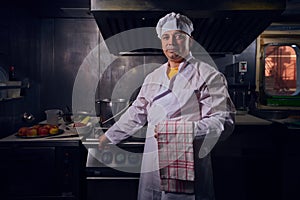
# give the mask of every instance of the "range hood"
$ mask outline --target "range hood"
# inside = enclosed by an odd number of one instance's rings
[[[207,52],[217,54],[236,54],[240,53],[252,43],[272,22],[278,18],[285,9],[285,0],[204,0],[200,1],[186,0],[175,1],[171,0],[91,0],[91,11],[95,18],[101,33],[105,41],[109,41],[107,45],[111,53],[117,53],[136,50],[128,48],[133,41],[140,40],[140,42],[145,42],[145,49],[138,49],[135,51],[149,51],[147,41],[155,42],[159,46],[160,42],[156,35],[154,28],[159,19],[168,13],[173,12],[178,12],[187,16],[193,21],[194,27],[194,31],[192,35],[197,42],[206,49]],[[126,39],[121,41],[117,39],[110,40],[108,39],[125,31],[142,28],[145,27],[153,27],[148,29],[139,35],[135,35],[130,39]]]

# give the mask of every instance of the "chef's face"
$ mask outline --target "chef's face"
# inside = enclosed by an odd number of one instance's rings
[[[161,39],[163,52],[168,59],[168,60],[176,62],[181,62],[185,56],[186,57],[189,53],[191,44],[191,40],[190,36],[183,32],[178,30],[169,30],[171,31],[167,31],[162,35]]]

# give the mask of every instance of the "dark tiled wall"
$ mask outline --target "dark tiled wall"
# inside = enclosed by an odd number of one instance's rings
[[[7,70],[10,63],[15,65],[18,80],[29,79],[30,83],[30,88],[25,91],[26,95],[20,99],[0,102],[0,125],[1,129],[0,134],[1,138],[16,131],[22,126],[29,126],[40,121],[45,119],[45,115],[44,111],[47,109],[56,108],[64,110],[66,106],[72,107],[72,95],[76,78],[81,68],[86,78],[81,84],[86,85],[85,89],[89,91],[89,85],[94,85],[98,86],[94,94],[96,99],[106,98],[110,98],[116,86],[119,90],[128,91],[128,86],[124,83],[134,82],[138,84],[146,75],[156,67],[165,61],[164,56],[150,56],[140,55],[118,56],[114,55],[114,61],[101,73],[88,69],[95,68],[103,68],[105,63],[97,62],[101,53],[97,51],[98,46],[101,42],[102,38],[94,19],[36,19],[32,18],[28,19],[15,18],[13,19],[6,19],[1,22],[8,30],[1,29],[1,41],[7,41],[1,44],[1,48],[10,50],[3,56],[1,56],[1,63]],[[36,117],[36,121],[28,124],[21,120],[22,115],[25,111],[31,113]],[[91,55],[93,58],[93,63],[89,63]],[[13,32],[16,26],[19,31]],[[86,98],[84,91],[81,97]],[[154,65],[148,65],[145,63],[154,63]],[[93,77],[97,77],[95,82],[93,82]],[[131,81],[134,79],[139,79],[139,81]],[[135,88],[141,85],[134,85]],[[97,80],[100,80],[98,85]]]
[[[95,100],[106,98],[130,98],[131,94],[140,86],[145,76],[155,68],[166,61],[165,57],[161,54],[151,55],[130,54],[121,56],[117,55],[111,55],[113,60],[101,59],[105,52],[98,46],[103,40],[94,18],[85,19],[61,18],[43,18],[23,17],[22,16],[10,18],[1,18],[0,23],[0,51],[1,49],[0,63],[6,70],[10,64],[15,65],[17,72],[17,78],[21,80],[28,78],[31,86],[26,92],[25,98],[4,102],[0,102],[0,138],[12,133],[22,126],[29,125],[21,121],[22,113],[27,112],[33,113],[36,117],[35,123],[45,119],[45,110],[52,108],[64,109],[67,106],[71,107],[74,102],[73,96],[75,81],[78,76],[78,72],[85,77],[81,83],[84,89],[79,98],[86,100],[88,105],[86,109],[83,105],[83,110],[90,111],[89,108],[94,107]],[[255,51],[255,42],[247,49],[245,54],[237,55],[211,55],[220,71],[224,73],[228,81],[229,85],[240,85],[246,89],[249,83],[253,86],[255,71]],[[239,60],[248,60],[250,72],[246,74],[246,78],[247,82],[243,85],[236,82],[237,79],[235,65]],[[90,94],[93,98],[88,98]]]
[[[30,88],[23,91],[26,95],[22,98],[3,101],[0,102],[0,138],[15,131],[19,127],[25,125],[25,123],[21,119],[23,112],[31,112],[36,116],[38,113],[40,105],[39,96],[39,91],[41,81],[40,76],[39,60],[40,56],[39,46],[40,30],[40,20],[23,14],[22,17],[18,17],[16,13],[12,12],[4,16],[1,15],[0,22],[0,65],[8,74],[8,67],[11,65],[15,66],[16,75],[16,79],[20,81],[29,80]]]

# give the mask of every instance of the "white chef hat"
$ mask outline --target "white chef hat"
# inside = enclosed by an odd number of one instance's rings
[[[168,14],[159,20],[156,27],[156,31],[160,39],[164,32],[171,30],[180,30],[188,34],[189,35],[191,35],[191,33],[194,29],[193,28],[193,24],[189,18],[183,15],[172,12]]]

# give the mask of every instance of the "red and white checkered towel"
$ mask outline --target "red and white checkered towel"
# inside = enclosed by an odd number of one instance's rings
[[[193,143],[194,136],[193,131],[193,122],[175,121],[165,121],[158,124],[156,128],[156,132],[158,133],[158,150],[160,171],[161,185],[161,190],[171,192],[194,193],[194,166]]]

